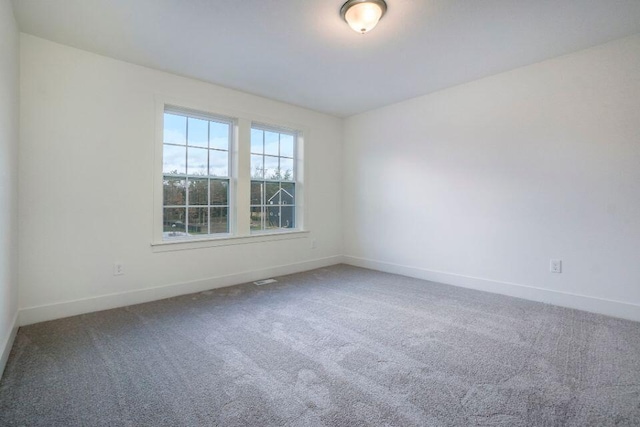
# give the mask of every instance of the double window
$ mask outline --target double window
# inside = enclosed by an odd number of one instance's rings
[[[254,234],[296,228],[298,213],[296,209],[298,132],[248,121],[213,115],[169,106],[165,106],[163,111],[162,146],[162,241]],[[234,133],[251,136],[248,140],[243,140]],[[245,165],[244,170],[239,170],[238,165]],[[243,125],[250,129],[239,130]],[[244,215],[250,219],[243,221]],[[237,194],[244,189],[244,194]]]

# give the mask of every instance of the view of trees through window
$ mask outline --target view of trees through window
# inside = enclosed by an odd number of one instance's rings
[[[231,173],[231,143],[235,120],[166,105],[163,116],[162,173],[163,188],[162,211],[162,236],[165,240],[230,233],[230,214],[236,210],[231,208],[230,196],[232,179],[246,180],[250,177],[250,232],[296,228],[296,147],[298,136],[296,132],[264,125],[252,124],[250,141],[240,141],[240,145],[249,143],[250,147],[242,145],[240,152],[250,156],[250,175],[238,176]],[[245,198],[241,203],[242,208],[238,215],[247,215],[247,202]]]
[[[163,237],[167,238],[184,236],[229,233],[229,167],[230,163],[229,152],[232,122],[193,115],[167,109],[164,115],[163,146]]]
[[[283,228],[295,228],[295,171],[294,167],[295,157],[295,133],[265,129],[255,126],[251,130],[251,230],[256,231]]]

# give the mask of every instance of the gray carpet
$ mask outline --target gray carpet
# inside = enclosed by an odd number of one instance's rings
[[[260,287],[249,284],[21,327],[0,385],[0,425],[61,426],[200,426],[346,426],[369,425],[423,426],[640,426],[640,324],[632,322],[342,265],[279,278],[279,283]]]

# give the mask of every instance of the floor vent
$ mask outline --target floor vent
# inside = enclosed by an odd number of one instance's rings
[[[263,280],[255,281],[254,284],[260,286],[277,282],[277,280],[273,279],[265,279]]]

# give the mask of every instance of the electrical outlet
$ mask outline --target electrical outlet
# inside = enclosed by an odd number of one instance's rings
[[[114,268],[113,272],[114,276],[123,275],[124,275],[124,267],[123,263],[117,262],[114,264]]]
[[[311,242],[311,249],[316,249],[317,245],[317,243],[316,239],[312,239]]]
[[[550,272],[553,273],[561,273],[562,271],[562,261],[558,259],[551,259],[550,262]]]

